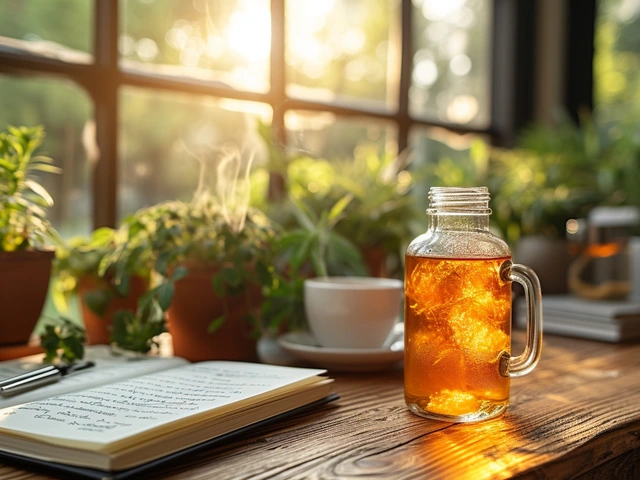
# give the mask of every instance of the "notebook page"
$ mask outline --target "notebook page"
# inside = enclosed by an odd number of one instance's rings
[[[65,377],[53,384],[48,385],[11,397],[0,397],[0,409],[98,386],[182,365],[189,364],[186,360],[176,357],[152,357],[130,358],[112,355],[108,345],[95,345],[86,347],[85,360],[92,360],[96,363],[95,367]],[[6,379],[42,367],[43,353],[15,360],[0,362],[0,379]]]
[[[202,362],[99,387],[7,409],[0,410],[0,432],[31,436],[60,445],[77,446],[80,442],[90,449],[100,450],[107,445],[162,426],[274,390],[322,374],[324,370],[307,369],[235,362]]]

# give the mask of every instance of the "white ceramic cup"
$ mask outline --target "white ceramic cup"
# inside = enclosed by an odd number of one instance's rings
[[[403,292],[403,282],[395,279],[366,277],[324,277],[305,280],[304,287],[304,303],[308,322],[313,335],[322,347],[363,349],[383,347],[399,317]]]

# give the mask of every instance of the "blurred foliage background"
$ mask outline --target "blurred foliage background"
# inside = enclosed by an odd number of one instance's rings
[[[623,155],[634,156],[633,123],[640,115],[640,6],[637,0],[599,0],[594,65],[596,83],[594,121],[600,133],[592,135],[587,117],[584,130],[558,129],[554,140],[546,139],[544,130],[527,131],[517,152],[494,155],[486,146],[488,139],[477,135],[457,135],[442,129],[413,127],[410,136],[412,197],[419,208],[426,206],[426,192],[432,184],[488,183],[503,199],[496,218],[509,239],[539,226],[540,215],[550,204],[567,206],[574,193],[565,191],[579,176],[567,183],[566,177],[588,164],[598,187],[609,195],[604,203],[633,202],[633,198],[620,199],[611,183],[612,177],[632,178],[633,165],[625,164],[613,173],[605,171]],[[247,155],[254,153],[256,191],[266,192],[266,177],[261,168],[268,164],[269,152],[259,136],[257,122],[271,123],[272,112],[269,104],[123,86],[118,94],[120,107],[118,209],[120,219],[140,208],[168,199],[189,200],[197,184],[198,164],[193,155],[225,142],[239,142]],[[210,80],[233,89],[260,93],[269,92],[270,25],[268,0],[121,0],[121,32],[119,43],[122,69]],[[396,0],[298,0],[286,2],[286,35],[287,94],[293,98],[354,102],[363,107],[395,109],[398,85],[393,83],[398,57],[394,27],[399,8]],[[413,116],[465,125],[486,126],[489,120],[491,0],[452,0],[445,2],[414,1],[413,67],[408,101]],[[92,100],[78,85],[59,77],[23,77],[0,75],[0,125],[44,125],[48,133],[43,151],[56,159],[65,172],[42,180],[57,201],[50,218],[64,236],[91,231],[91,166],[96,160]],[[0,0],[0,41],[9,45],[32,48],[79,63],[90,62],[93,45],[93,1],[82,0]],[[340,163],[363,156],[359,153],[373,149],[379,159],[397,156],[397,125],[368,118],[343,118],[328,112],[287,111],[287,150],[299,156]],[[538,196],[530,212],[518,211],[518,190],[525,185]],[[566,162],[554,181],[548,162]],[[501,167],[498,179],[488,163],[491,156]],[[550,158],[544,150],[562,148],[564,154]],[[533,188],[542,181],[548,188],[546,193]],[[547,221],[557,230],[562,222],[556,218]],[[542,169],[550,176],[541,179],[534,169]],[[621,139],[626,147],[609,149]],[[305,195],[314,194],[307,181]],[[598,148],[588,147],[597,138]]]

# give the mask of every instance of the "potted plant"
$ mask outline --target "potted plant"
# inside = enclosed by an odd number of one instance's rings
[[[43,360],[44,363],[52,363],[56,364],[63,363],[69,364],[81,360],[84,356],[85,351],[84,346],[86,339],[86,333],[83,328],[71,320],[63,317],[47,321],[40,336],[40,343],[45,353]]]
[[[416,203],[413,197],[414,177],[408,168],[412,159],[407,150],[398,156],[382,153],[373,145],[362,144],[355,148],[353,157],[324,159],[287,151],[277,146],[271,128],[261,123],[257,131],[268,148],[269,158],[267,169],[283,182],[285,193],[271,195],[273,201],[264,207],[267,214],[285,228],[295,228],[299,219],[283,206],[290,200],[305,203],[318,219],[346,196],[350,196],[351,200],[341,216],[340,222],[335,225],[335,231],[357,247],[367,267],[367,274],[375,276],[387,276],[401,274],[405,247],[415,235]],[[345,275],[353,272],[333,271],[329,268],[331,274]]]
[[[115,313],[120,310],[135,311],[141,296],[149,289],[150,261],[143,249],[134,249],[127,241],[128,229],[124,226],[117,230],[105,227],[96,230],[89,236],[74,237],[68,240],[56,250],[56,259],[54,263],[55,282],[53,291],[55,304],[60,311],[67,312],[68,296],[77,293],[89,344],[105,344],[110,343],[111,332]]]
[[[415,203],[409,194],[412,186],[412,175],[405,169],[407,157],[403,155],[395,158],[389,155],[379,155],[373,147],[360,146],[352,158],[341,160],[316,159],[305,156],[292,157],[287,160],[286,175],[287,197],[295,202],[302,203],[319,219],[343,198],[347,196],[351,199],[341,215],[340,222],[335,225],[335,232],[345,238],[357,247],[367,267],[366,275],[385,276],[401,271],[404,244],[413,236],[411,228],[416,215]],[[283,216],[288,210],[282,206],[282,201],[268,207],[275,219],[286,227],[293,228],[300,220],[295,215]],[[346,275],[352,273],[347,271],[334,271],[329,273]]]
[[[319,217],[304,202],[293,199],[282,207],[287,208],[296,219],[298,224],[287,230],[280,229],[273,245],[274,257],[273,282],[264,289],[265,300],[262,306],[262,333],[266,339],[272,339],[287,330],[299,329],[306,326],[304,306],[304,280],[315,276],[344,275],[363,276],[367,274],[367,268],[357,247],[349,240],[336,231],[336,227],[344,216],[344,212],[353,198],[350,194],[340,199],[328,211],[323,211]]]
[[[164,278],[159,299],[169,299],[167,307],[168,328],[172,336],[174,353],[193,361],[215,359],[252,360],[256,358],[255,344],[259,328],[258,315],[262,300],[262,288],[271,286],[273,279],[272,243],[276,233],[269,219],[260,212],[250,208],[242,213],[242,219],[234,215],[209,194],[197,194],[192,202],[171,201],[138,211],[124,222],[137,233],[131,238],[141,245],[146,242],[147,249],[155,255],[155,270]],[[178,268],[183,272],[175,279]],[[168,285],[166,278],[174,281]]]
[[[60,240],[47,219],[46,209],[53,205],[53,199],[35,176],[40,172],[59,173],[59,169],[53,165],[51,158],[33,155],[45,136],[44,127],[10,127],[0,134],[0,301],[4,307],[0,323],[0,344],[23,344],[27,342],[42,311],[48,288],[54,251],[50,245]]]

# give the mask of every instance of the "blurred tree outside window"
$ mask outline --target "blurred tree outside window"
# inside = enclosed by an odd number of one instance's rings
[[[391,32],[399,14],[398,2],[386,0],[295,0],[286,2],[286,35],[287,93],[293,97],[323,101],[339,99],[392,109],[397,106],[397,94],[393,86],[394,70],[398,67],[391,43]]]
[[[75,63],[90,63],[93,47],[92,32],[93,8],[94,2],[85,0],[1,0],[0,5],[0,44],[18,48]]]
[[[595,86],[594,99],[596,113],[604,122],[621,120],[632,115],[636,119],[640,117],[640,0],[599,0],[595,36],[594,77]]]
[[[488,125],[491,116],[489,91],[491,70],[490,49],[492,2],[488,0],[450,0],[446,2],[437,2],[426,0],[413,0],[414,12],[413,34],[414,38],[413,67],[409,97],[411,113],[418,117],[435,118],[457,124]]]

